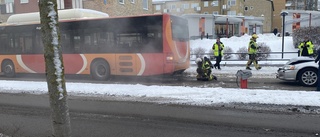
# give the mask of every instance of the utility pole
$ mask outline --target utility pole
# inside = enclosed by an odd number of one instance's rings
[[[282,12],[281,11],[282,21],[282,58],[283,60],[284,52],[284,42],[285,28],[285,16],[289,15],[288,14],[288,12],[284,12],[286,11]]]

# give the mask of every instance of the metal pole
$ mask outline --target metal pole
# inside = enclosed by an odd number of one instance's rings
[[[311,27],[311,17],[312,17],[310,12],[309,17],[309,27]]]
[[[226,35],[228,39],[229,37],[229,24],[228,26],[229,23],[228,18],[227,16],[226,23]]]
[[[284,52],[284,42],[285,28],[285,15],[286,14],[282,13],[283,18],[282,31],[282,60],[283,58],[284,54],[283,56]]]
[[[213,20],[212,25],[212,39],[216,38],[215,29],[215,16],[213,14],[213,18],[212,22]]]

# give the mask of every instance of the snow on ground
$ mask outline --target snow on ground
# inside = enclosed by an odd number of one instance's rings
[[[185,86],[161,86],[155,85],[149,86],[138,84],[94,84],[72,83],[68,82],[66,85],[67,87],[68,95],[75,96],[102,97],[101,98],[113,97],[119,100],[130,100],[134,101],[138,98],[140,99],[145,99],[151,102],[157,101],[159,103],[189,104],[192,105],[207,105],[235,103],[249,103],[268,104],[289,105],[320,106],[320,92],[314,91],[304,91],[303,89],[300,91],[272,90],[253,89],[223,88],[219,87],[213,88],[191,87]],[[5,93],[19,93],[42,94],[47,94],[47,86],[46,82],[20,81],[12,81],[0,80],[0,92]],[[250,36],[246,35],[242,37],[233,37],[228,39],[224,38],[221,41],[227,46],[233,47],[236,52],[238,47],[247,46]],[[271,47],[272,51],[281,51],[281,38],[273,36],[269,34],[259,35],[258,42],[266,42]],[[253,77],[274,77],[277,67],[264,67],[260,70],[252,70]],[[234,66],[236,67],[223,66],[221,71],[214,70],[214,73],[225,73],[231,75],[236,75],[237,70],[244,69],[244,66]],[[214,40],[209,40],[205,39],[203,40],[195,40],[191,41],[191,47],[193,48],[202,46],[210,49]],[[292,44],[292,37],[285,37],[285,51],[291,52],[292,51],[297,51]],[[191,66],[186,72],[192,75],[195,71],[195,66]],[[268,62],[272,64],[274,62]],[[280,55],[277,56],[279,59]]]
[[[272,33],[268,33],[266,34],[258,34],[259,38],[257,39],[257,43],[266,43],[266,45],[270,47],[272,53],[273,52],[282,52],[282,37],[278,37],[276,36]],[[220,38],[221,42],[226,46],[224,47],[229,47],[234,51],[232,52],[237,52],[240,48],[244,47],[247,48],[251,37],[250,35],[244,35],[241,37],[236,37],[234,36],[230,38]],[[191,40],[190,43],[191,50],[193,50],[200,47],[204,49],[205,49],[206,53],[208,53],[210,49],[211,50],[213,43],[217,41],[214,39],[205,39],[201,40]],[[284,59],[289,59],[293,57],[297,57],[298,56],[297,52],[298,50],[293,46],[293,42],[292,37],[284,37],[284,52],[296,52],[296,53],[288,54],[284,54]],[[276,59],[280,59],[282,58],[282,54],[270,54],[269,58]],[[234,63],[238,63],[238,61],[234,61],[236,62],[231,62]],[[267,62],[270,63],[274,63],[272,62]]]

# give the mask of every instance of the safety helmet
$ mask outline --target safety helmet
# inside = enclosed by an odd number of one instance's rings
[[[195,61],[196,65],[197,64],[200,62],[202,62],[202,59],[201,58],[197,58]]]
[[[257,39],[255,38],[259,38],[257,34],[254,34],[253,33],[252,38]]]
[[[209,56],[205,55],[203,56],[204,60],[208,59],[208,57]]]

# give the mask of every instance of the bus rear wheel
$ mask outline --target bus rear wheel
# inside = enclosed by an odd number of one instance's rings
[[[10,61],[5,61],[4,63],[3,61],[2,67],[2,71],[6,77],[14,77],[15,75],[15,69],[14,64]]]
[[[108,80],[110,77],[110,69],[109,65],[106,61],[102,60],[97,60],[96,62],[95,60],[93,64],[92,62],[91,69],[91,76],[96,80]]]

